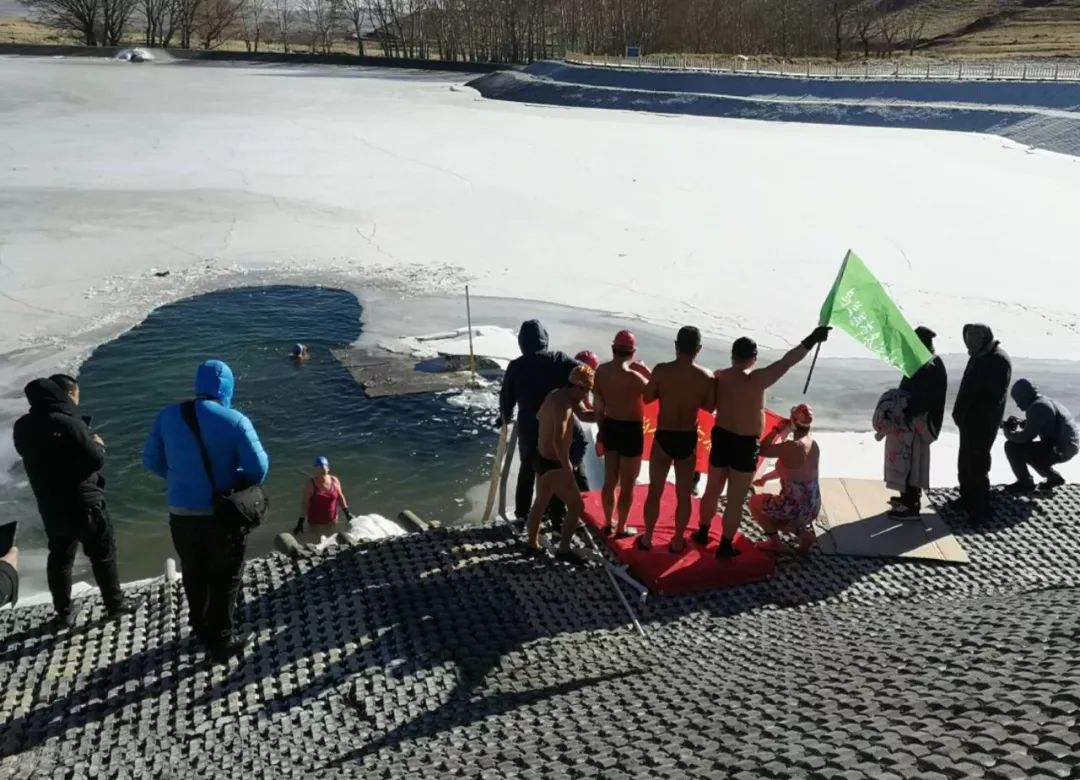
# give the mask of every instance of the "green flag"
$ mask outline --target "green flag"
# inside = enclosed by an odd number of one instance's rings
[[[909,378],[933,357],[915,333],[881,285],[857,255],[849,251],[841,267],[838,277],[821,310],[820,324],[834,326],[846,332],[882,359],[899,369]]]

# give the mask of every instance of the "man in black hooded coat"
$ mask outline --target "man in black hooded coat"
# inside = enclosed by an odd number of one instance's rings
[[[23,461],[48,538],[47,578],[59,625],[70,628],[74,621],[71,599],[72,568],[79,543],[91,562],[92,570],[111,618],[131,612],[135,607],[123,597],[117,569],[114,534],[105,499],[105,479],[98,473],[105,465],[105,448],[101,439],[77,413],[78,388],[73,379],[61,375],[48,379],[36,379],[23,390],[30,403],[30,412],[15,422],[14,444]]]
[[[500,394],[500,414],[503,424],[512,422],[515,406],[518,411],[518,444],[520,463],[515,499],[515,513],[518,518],[527,518],[531,507],[535,480],[534,461],[539,433],[537,414],[542,403],[549,393],[566,385],[571,371],[579,364],[565,352],[548,350],[549,334],[539,320],[529,320],[522,324],[517,337],[522,356],[511,361],[505,373]],[[585,453],[583,436],[575,425],[575,441],[571,453],[571,461],[578,464]],[[562,507],[551,506],[553,519]]]
[[[932,355],[931,359],[910,377],[903,378],[898,388],[907,391],[910,399],[906,411],[909,419],[924,417],[932,441],[936,441],[940,435],[945,410],[948,380],[946,368],[942,360],[934,351],[933,339],[937,336],[935,332],[926,326],[920,326],[915,329],[916,334]],[[909,481],[905,492],[894,502],[897,506],[892,515],[903,518],[919,518],[922,502],[922,489]]]
[[[960,446],[958,458],[959,500],[952,507],[965,510],[975,522],[989,519],[991,514],[989,473],[991,468],[991,450],[1002,422],[1012,374],[1011,362],[988,326],[981,324],[964,325],[963,336],[970,358],[964,373],[953,411],[953,419],[960,431]]]

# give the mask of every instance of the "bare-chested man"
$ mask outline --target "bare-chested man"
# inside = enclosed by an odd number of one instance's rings
[[[578,565],[584,565],[587,561],[569,547],[583,508],[583,503],[570,458],[570,451],[574,429],[573,418],[576,410],[589,394],[594,382],[594,371],[587,366],[579,364],[570,372],[567,385],[548,394],[541,406],[537,416],[539,428],[538,444],[534,465],[537,478],[536,498],[529,514],[527,529],[529,550],[534,554],[542,553],[539,537],[542,515],[552,497],[557,497],[565,503],[567,510],[562,526],[557,558]]]
[[[658,424],[650,459],[648,496],[644,508],[645,533],[635,541],[640,550],[651,550],[653,534],[658,518],[661,499],[672,463],[675,468],[677,501],[675,534],[668,551],[676,555],[685,549],[684,534],[691,514],[691,495],[698,441],[698,413],[700,409],[712,409],[715,405],[713,377],[707,370],[696,364],[695,359],[701,348],[701,336],[698,328],[687,326],[679,330],[676,341],[676,360],[656,365],[644,395],[645,403],[659,399]]]
[[[617,527],[613,530],[617,538],[624,538],[631,535],[626,526],[633,501],[633,493],[640,470],[644,439],[643,417],[644,413],[643,395],[651,374],[645,366],[634,360],[636,351],[636,338],[632,332],[624,330],[617,333],[612,345],[613,360],[598,366],[594,391],[594,406],[604,452],[605,478],[601,495],[605,521],[604,534],[611,534],[616,501],[616,487],[619,489]]]
[[[719,497],[727,484],[727,500],[723,515],[723,531],[717,557],[735,557],[739,553],[732,544],[741,522],[743,506],[757,467],[760,439],[763,433],[766,390],[778,381],[816,345],[827,339],[830,327],[817,327],[799,346],[791,350],[778,361],[760,369],[754,369],[757,359],[757,344],[745,336],[736,340],[732,348],[732,367],[716,371],[716,418],[712,436],[709,476],[706,489],[700,503],[700,525],[694,536],[694,541],[702,546],[707,545],[710,525],[717,511]]]

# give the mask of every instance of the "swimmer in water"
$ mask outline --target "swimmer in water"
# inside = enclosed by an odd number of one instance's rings
[[[328,533],[336,528],[339,513],[343,512],[346,518],[351,518],[347,502],[339,479],[331,474],[327,457],[320,456],[314,460],[314,474],[305,484],[302,495],[301,512],[294,533],[301,534],[306,520],[310,531],[318,533],[324,531]]]
[[[290,357],[294,362],[298,363],[307,362],[310,358],[310,353],[306,345],[299,343],[295,343],[290,350]]]
[[[635,359],[636,339],[632,332],[624,330],[617,333],[612,344],[613,359],[598,367],[594,391],[594,403],[603,449],[605,476],[601,497],[605,520],[604,534],[613,534],[612,522],[616,506],[616,490],[618,487],[618,520],[614,532],[617,538],[625,538],[633,534],[625,529],[633,501],[633,493],[640,470],[644,443],[644,405],[643,396],[652,372]]]
[[[732,367],[716,371],[715,424],[712,433],[709,476],[705,492],[701,500],[699,529],[694,533],[694,541],[703,546],[707,545],[710,525],[717,512],[719,496],[727,485],[727,500],[723,515],[723,531],[717,557],[724,558],[737,556],[739,552],[732,545],[741,523],[743,507],[758,465],[759,443],[763,433],[766,390],[777,382],[793,367],[807,356],[812,348],[828,339],[830,328],[822,325],[779,360],[763,368],[755,368],[758,355],[757,345],[751,338],[741,337],[732,346]]]
[[[562,526],[556,558],[577,565],[584,565],[586,560],[569,547],[583,508],[583,503],[570,458],[570,449],[573,437],[575,411],[587,397],[593,386],[594,372],[588,366],[578,365],[570,372],[566,386],[548,393],[537,414],[539,433],[534,468],[537,478],[537,494],[529,514],[527,526],[527,547],[532,555],[543,553],[539,538],[542,515],[551,499],[556,497],[565,503],[567,510]]]
[[[649,463],[649,491],[644,507],[645,532],[636,541],[637,547],[645,552],[651,549],[654,530],[659,517],[660,504],[671,465],[675,466],[677,504],[675,534],[668,551],[673,554],[681,553],[685,548],[684,534],[691,514],[691,496],[698,442],[698,412],[702,409],[712,409],[715,404],[713,377],[707,370],[695,362],[701,348],[701,333],[696,327],[686,326],[679,330],[676,340],[676,360],[656,365],[643,396],[645,404],[659,399],[658,423]]]

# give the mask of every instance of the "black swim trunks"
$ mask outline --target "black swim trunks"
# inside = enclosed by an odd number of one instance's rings
[[[658,430],[655,435],[655,441],[668,456],[677,462],[693,457],[696,453],[698,440],[697,431],[680,431]]]
[[[632,458],[642,457],[644,444],[643,422],[639,421],[627,421],[608,418],[603,418],[599,424],[601,438],[605,451],[616,453],[623,457]]]
[[[534,472],[538,478],[549,472],[562,468],[562,464],[558,461],[548,459],[536,452],[534,456]]]
[[[745,473],[754,473],[757,469],[760,444],[758,437],[734,434],[721,427],[717,426],[712,429],[711,441],[710,465],[715,468],[726,468]]]

